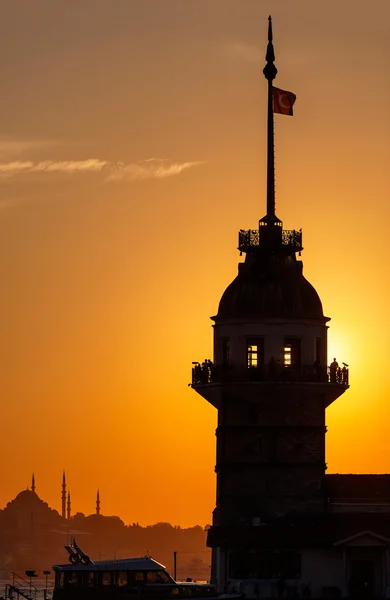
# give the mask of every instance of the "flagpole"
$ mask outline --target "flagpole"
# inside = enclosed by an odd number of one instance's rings
[[[274,122],[273,99],[273,81],[277,75],[277,70],[274,64],[275,58],[273,44],[272,19],[269,15],[268,38],[268,42],[266,56],[267,63],[263,70],[264,75],[268,82],[268,105],[267,128],[267,215],[268,221],[275,221],[275,176],[274,153]]]

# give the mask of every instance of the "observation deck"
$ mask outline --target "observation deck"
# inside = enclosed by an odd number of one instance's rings
[[[251,253],[262,246],[262,226],[260,226],[259,230],[239,230],[238,249],[240,252]],[[282,247],[291,252],[300,252],[303,250],[302,241],[302,230],[283,230],[276,225],[272,228],[276,231],[281,229],[280,233],[281,235],[281,243]]]
[[[349,387],[349,369],[345,367],[341,368],[335,371],[328,367],[316,367],[312,365],[260,365],[256,367],[241,367],[226,365],[214,365],[211,361],[205,362],[202,365],[198,362],[192,369],[192,381],[191,386],[196,389],[197,387],[212,384],[223,384],[232,382],[239,383],[260,383],[265,382],[294,384],[295,383],[326,383],[340,386],[346,389]]]

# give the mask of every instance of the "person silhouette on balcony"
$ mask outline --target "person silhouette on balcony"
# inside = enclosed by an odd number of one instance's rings
[[[195,383],[200,384],[202,381],[202,368],[200,364],[198,363],[197,363],[194,368]]]
[[[211,359],[208,359],[207,364],[208,362],[209,374],[209,381],[212,383],[215,379],[215,366]]]
[[[333,383],[337,383],[337,376],[339,368],[339,365],[336,359],[337,358],[334,358],[332,363],[331,363],[329,368],[330,370],[330,382]]]
[[[209,383],[209,368],[208,361],[209,360],[205,359],[201,366],[202,374],[202,383],[205,384]]]

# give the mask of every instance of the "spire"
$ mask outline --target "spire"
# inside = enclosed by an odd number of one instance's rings
[[[100,515],[100,498],[99,489],[97,490],[96,503],[96,514],[99,515]]]
[[[264,75],[268,82],[268,105],[267,128],[267,212],[266,217],[262,220],[268,223],[278,221],[275,214],[275,181],[274,158],[274,124],[273,101],[273,81],[277,74],[277,70],[274,64],[275,58],[273,42],[272,19],[269,15],[268,36],[268,42],[266,54],[266,64],[263,70]]]
[[[32,480],[31,491],[35,493],[36,488],[35,485],[35,477],[33,472],[32,476]]]
[[[61,496],[62,506],[62,511],[61,513],[63,518],[66,518],[66,480],[65,471],[63,471],[62,484],[62,492]]]
[[[71,498],[70,491],[68,491],[67,498],[67,519],[70,520],[71,516]]]

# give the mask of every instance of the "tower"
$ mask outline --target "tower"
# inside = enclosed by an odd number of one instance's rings
[[[61,497],[62,505],[62,509],[61,513],[63,518],[66,518],[66,502],[67,498],[66,493],[66,480],[65,471],[63,471],[62,484],[62,492]]]
[[[32,481],[31,490],[34,494],[36,490],[35,483],[35,476],[33,472],[32,477]]]
[[[70,520],[71,516],[71,498],[70,491],[68,491],[67,498],[67,519]]]
[[[99,515],[100,515],[100,498],[99,489],[97,490],[96,503],[96,514]]]
[[[249,578],[263,569],[264,579],[278,578],[281,568],[275,561],[289,561],[290,572],[294,574],[296,556],[292,553],[282,559],[264,558],[264,552],[286,550],[287,538],[283,534],[277,542],[276,528],[281,529],[284,516],[293,514],[309,519],[324,512],[326,500],[325,485],[325,409],[348,388],[348,372],[335,369],[329,374],[327,366],[327,324],[330,319],[324,316],[321,301],[315,289],[304,277],[302,262],[295,256],[303,250],[301,231],[285,230],[275,211],[274,152],[274,99],[279,90],[272,85],[277,74],[273,44],[272,23],[270,17],[264,74],[268,84],[267,148],[267,182],[266,215],[261,219],[257,230],[240,230],[238,248],[245,256],[245,261],[239,264],[238,275],[222,295],[214,322],[214,361],[193,368],[192,387],[218,410],[216,465],[217,489],[213,523],[208,533],[208,544],[212,549],[212,576],[221,592],[228,580]]]

